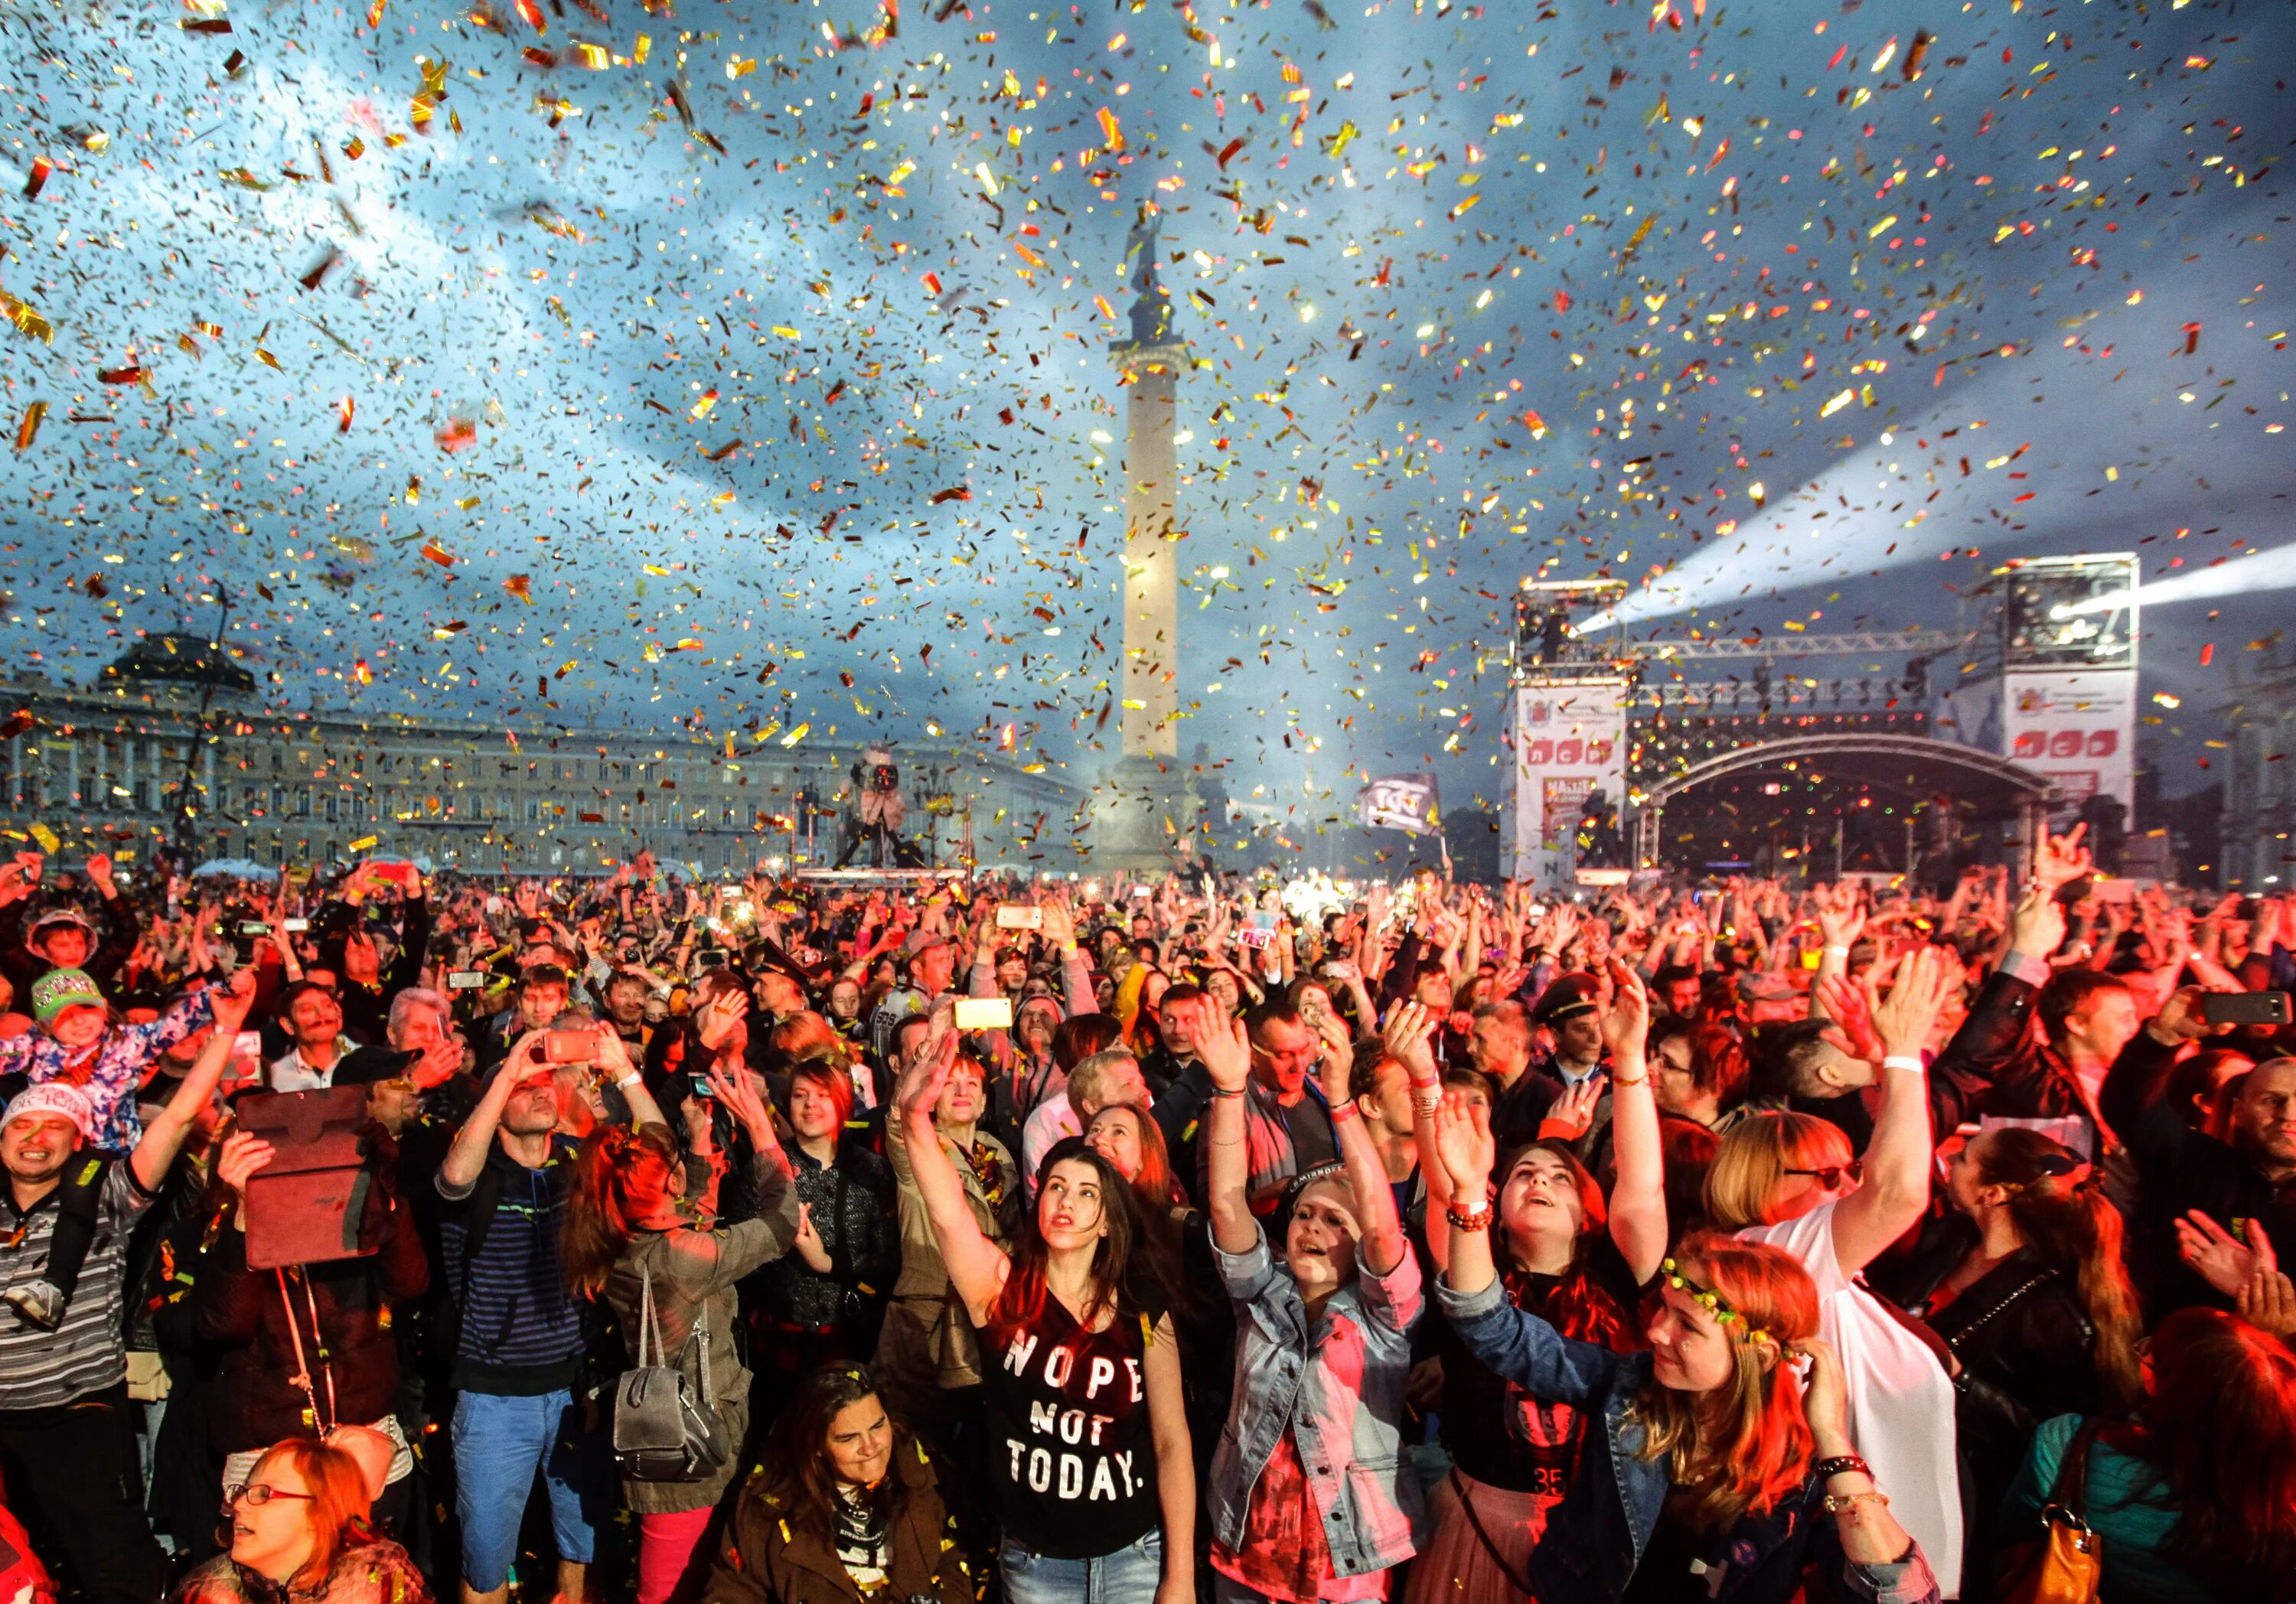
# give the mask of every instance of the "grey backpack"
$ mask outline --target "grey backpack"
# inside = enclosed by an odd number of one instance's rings
[[[701,1481],[723,1468],[732,1457],[725,1425],[716,1412],[710,1376],[705,1309],[687,1340],[700,1343],[701,1395],[683,1371],[668,1361],[652,1298],[650,1269],[644,1268],[635,1365],[621,1375],[617,1386],[611,1427],[612,1448],[619,1471],[635,1481]]]

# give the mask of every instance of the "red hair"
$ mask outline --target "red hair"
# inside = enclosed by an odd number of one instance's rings
[[[634,1232],[633,1221],[652,1216],[672,1198],[672,1180],[681,1158],[665,1126],[602,1125],[585,1139],[576,1161],[562,1232],[562,1255],[570,1289],[592,1299],[603,1293],[606,1280]]]
[[[290,1581],[291,1590],[316,1592],[326,1580],[345,1549],[372,1541],[371,1504],[365,1477],[351,1454],[312,1438],[291,1438],[278,1443],[264,1453],[249,1472],[249,1484],[256,1482],[264,1467],[283,1458],[291,1463],[312,1495],[307,1512],[312,1533],[312,1553],[304,1566]]]
[[[1784,1250],[1715,1232],[1701,1232],[1684,1240],[1674,1255],[1684,1276],[1712,1292],[1744,1318],[1723,1326],[1732,1340],[1735,1372],[1716,1395],[1690,1395],[1650,1383],[1639,1394],[1634,1410],[1647,1428],[1644,1456],[1669,1458],[1671,1480],[1688,1494],[1691,1522],[1702,1532],[1724,1532],[1749,1513],[1762,1514],[1800,1490],[1807,1477],[1815,1444],[1795,1379],[1782,1380],[1792,1346],[1816,1335],[1819,1320],[1817,1293],[1806,1268]]]

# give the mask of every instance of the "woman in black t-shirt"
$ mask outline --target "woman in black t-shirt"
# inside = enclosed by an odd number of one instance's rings
[[[911,1166],[951,1281],[980,1338],[991,1501],[1004,1532],[998,1559],[1008,1604],[1061,1604],[1086,1596],[1114,1604],[1181,1604],[1193,1599],[1195,1492],[1177,1338],[1160,1297],[1144,1294],[1143,1226],[1130,1186],[1112,1165],[1077,1137],[1058,1142],[1041,1163],[1036,1204],[1007,1256],[978,1229],[954,1168],[931,1136],[931,1115],[959,1049],[946,1004],[901,1079],[895,1116],[907,1123]]]

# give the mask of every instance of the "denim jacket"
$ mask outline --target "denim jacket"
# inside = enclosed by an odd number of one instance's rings
[[[1243,1538],[1251,1493],[1287,1427],[1292,1430],[1303,1469],[1321,1517],[1335,1575],[1352,1576],[1385,1569],[1414,1555],[1423,1526],[1423,1491],[1401,1453],[1399,1428],[1411,1358],[1410,1333],[1425,1308],[1417,1260],[1407,1248],[1390,1273],[1375,1276],[1358,1258],[1357,1280],[1331,1296],[1311,1322],[1290,1270],[1275,1261],[1264,1234],[1242,1255],[1214,1254],[1238,1317],[1234,1404],[1212,1459],[1208,1499],[1214,1538],[1233,1550]]]
[[[1602,1431],[1587,1431],[1580,1468],[1530,1559],[1533,1594],[1544,1604],[1613,1604],[1621,1598],[1659,1521],[1672,1480],[1667,1461],[1641,1455],[1647,1432],[1631,1412],[1634,1400],[1651,1375],[1652,1357],[1563,1338],[1546,1322],[1513,1305],[1496,1280],[1478,1294],[1464,1295],[1439,1282],[1437,1303],[1469,1350],[1496,1374],[1541,1398],[1583,1406],[1602,1421]],[[1746,1604],[1773,1604],[1800,1596],[1803,1567],[1814,1562],[1829,1576],[1839,1597],[1868,1604],[1935,1604],[1940,1591],[1917,1545],[1898,1562],[1871,1567],[1850,1562],[1841,1550],[1834,1520],[1822,1510],[1825,1487],[1815,1476],[1765,1514],[1743,1516],[1719,1545],[1729,1561],[1718,1580],[1708,1577],[1712,1599]]]

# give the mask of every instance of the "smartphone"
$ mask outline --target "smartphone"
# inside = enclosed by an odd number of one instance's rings
[[[414,863],[390,863],[377,865],[374,872],[378,879],[395,883],[406,890],[419,887],[422,873]]]
[[[259,921],[242,921],[237,929],[240,936],[260,937],[270,933],[270,927],[266,923]]]
[[[545,1035],[543,1041],[545,1058],[551,1064],[575,1064],[591,1062],[596,1056],[596,1033],[593,1028],[578,1027],[569,1029],[552,1029]]]
[[[998,929],[1039,930],[1043,928],[1043,909],[1039,906],[1030,905],[1000,904],[996,911],[996,923]]]
[[[703,968],[723,967],[726,961],[725,953],[712,949],[704,951],[696,955],[695,962],[697,967]]]
[[[281,928],[285,933],[294,934],[308,932],[309,921],[306,919],[296,918],[282,921]]]
[[[1268,945],[1273,934],[1269,930],[1254,927],[1245,927],[1234,932],[1234,938],[1237,945],[1252,949],[1263,949]]]
[[[2095,879],[2090,892],[2099,902],[2108,904],[2133,904],[2136,897],[2136,884],[2133,878],[2120,877]]]
[[[233,1059],[253,1059],[260,1062],[263,1057],[262,1036],[260,1031],[241,1031],[234,1035],[232,1054]]]
[[[959,1030],[976,1030],[1010,1027],[1013,1019],[1011,1000],[1002,997],[990,998],[959,998],[955,1003],[955,1024]]]
[[[2202,1018],[2210,1026],[2267,1025],[2281,1026],[2291,1023],[2291,997],[2286,992],[2268,991],[2264,992],[2208,994],[2202,999]]]
[[[447,985],[450,990],[465,990],[483,987],[488,977],[487,971],[477,970],[450,971],[447,976]]]

